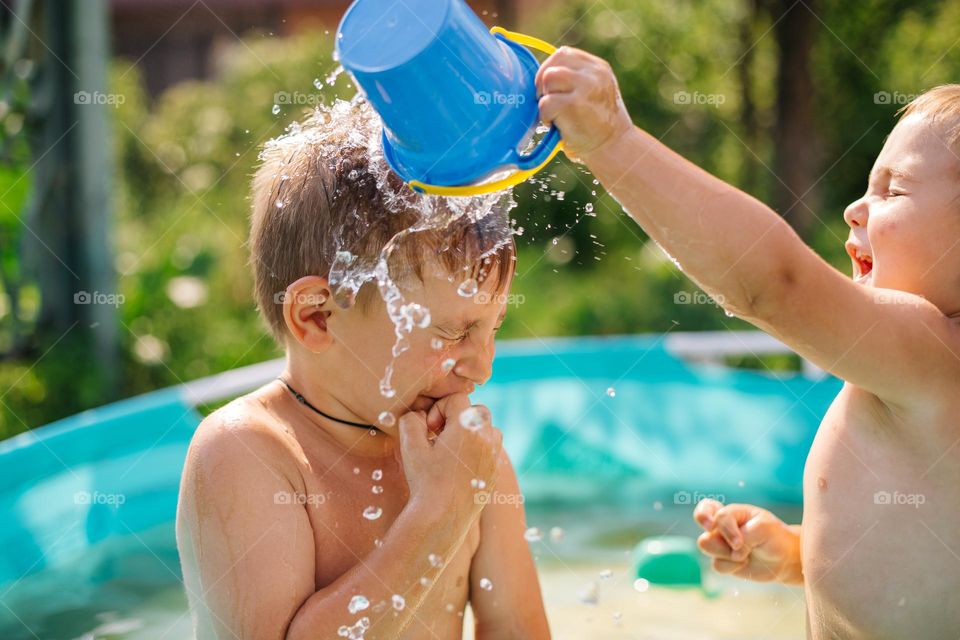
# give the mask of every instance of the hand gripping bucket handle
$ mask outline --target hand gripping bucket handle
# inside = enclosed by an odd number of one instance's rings
[[[409,181],[407,185],[416,191],[433,195],[450,196],[472,196],[486,194],[510,188],[525,181],[549,164],[564,146],[564,142],[560,138],[560,133],[556,125],[552,125],[549,131],[529,154],[517,153],[512,163],[517,165],[518,171],[500,180],[473,185],[453,186],[430,185],[416,180]],[[556,51],[556,47],[540,39],[527,35],[509,31],[500,27],[493,27],[490,32],[521,45],[538,50],[549,55]]]

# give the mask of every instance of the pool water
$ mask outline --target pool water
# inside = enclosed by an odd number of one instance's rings
[[[712,581],[707,591],[635,590],[629,570],[632,549],[640,540],[653,535],[698,535],[690,513],[698,495],[708,493],[726,502],[750,502],[768,507],[789,522],[799,522],[803,463],[820,419],[839,388],[839,382],[689,364],[667,350],[660,335],[520,341],[501,345],[495,377],[476,394],[506,428],[503,437],[527,498],[528,525],[544,531],[543,541],[531,542],[555,638],[588,638],[804,638],[804,605],[799,590],[727,579]],[[173,520],[186,448],[201,418],[196,403],[254,387],[276,376],[283,361],[271,361],[179,387],[164,389],[88,411],[0,443],[0,639],[191,638],[191,628],[174,539]],[[597,602],[581,602],[580,591],[595,581]],[[548,532],[557,526],[565,531],[562,541],[553,540]]]
[[[717,640],[726,639],[803,640],[805,610],[802,590],[774,585],[763,585],[707,574],[710,596],[699,590],[681,590],[653,587],[642,593],[634,589],[629,560],[634,544],[646,535],[697,535],[688,506],[645,502],[633,505],[528,505],[528,524],[543,530],[543,540],[530,543],[535,557],[554,639],[649,638],[659,640]],[[31,575],[0,592],[0,639],[39,638],[46,640],[100,639],[147,640],[192,638],[192,629],[175,548],[172,522],[140,534],[110,539],[70,567]],[[594,582],[597,596],[595,603],[583,602],[581,595]],[[799,517],[795,507],[779,514],[793,522]],[[562,529],[562,540],[553,540],[548,532],[555,527]],[[465,639],[473,637],[468,610]],[[92,582],[86,578],[91,572],[99,578]]]

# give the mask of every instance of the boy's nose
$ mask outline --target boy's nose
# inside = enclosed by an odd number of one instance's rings
[[[492,349],[478,349],[460,359],[453,371],[456,375],[467,380],[473,385],[482,385],[491,377],[493,356]]]
[[[858,227],[862,227],[866,225],[869,214],[865,198],[861,198],[847,206],[844,212],[844,218],[846,222],[851,228]]]

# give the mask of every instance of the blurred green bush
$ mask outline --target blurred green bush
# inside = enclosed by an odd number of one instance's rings
[[[349,76],[342,75],[331,89],[324,79],[335,67],[330,35],[311,32],[285,39],[254,34],[220,52],[216,80],[178,84],[151,103],[145,95],[138,69],[122,59],[115,62],[112,91],[127,97],[116,109],[113,136],[117,159],[115,249],[119,288],[125,299],[119,310],[124,359],[119,396],[134,395],[280,355],[256,315],[246,248],[249,180],[261,145],[320,100],[352,95]],[[556,5],[527,31],[555,42],[585,47],[612,62],[634,120],[704,168],[766,200],[776,178],[769,173],[777,49],[764,19],[753,17],[749,90],[759,130],[751,136],[744,123],[736,69],[745,52],[737,32],[753,6],[749,2],[641,0],[570,0]],[[561,158],[545,174],[517,189],[516,225],[523,228],[512,305],[501,338],[748,328],[708,300],[645,236],[583,168]],[[911,94],[958,76],[960,4],[885,2],[846,3],[832,0],[818,4],[822,23],[813,53],[821,141],[825,148],[823,221],[808,238],[819,253],[844,271],[850,270],[842,249],[844,205],[861,194],[867,174],[900,104],[877,103],[875,92]],[[51,343],[0,366],[0,438],[101,403],[80,364],[85,355],[64,342],[40,357]],[[723,104],[677,104],[677,91],[725,95]],[[0,208],[0,232],[15,234],[17,221]],[[27,178],[4,201],[21,207]],[[22,176],[22,170],[0,172],[0,190]],[[796,366],[789,357],[769,360],[772,367]],[[37,302],[27,294],[26,319]]]

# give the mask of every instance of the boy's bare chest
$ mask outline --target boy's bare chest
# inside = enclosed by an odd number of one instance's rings
[[[409,492],[401,469],[395,465],[341,462],[336,466],[329,466],[324,471],[305,475],[304,479],[307,496],[317,496],[307,508],[313,532],[316,551],[315,576],[317,589],[322,589],[356,566],[377,549],[388,543],[391,526],[401,514],[409,499]],[[415,620],[408,632],[409,637],[460,638],[464,607],[469,594],[469,572],[473,555],[479,543],[479,527],[475,525],[457,552],[443,554],[438,550],[423,549],[420,560],[426,570],[431,560],[440,563],[446,568],[434,581],[417,579],[398,595],[408,597],[415,592],[429,590],[428,601],[421,607],[418,619],[429,622],[429,630],[424,626],[425,622]],[[371,608],[378,607],[377,615],[393,605],[389,601],[378,602],[371,597]]]
[[[845,629],[846,637],[895,638],[912,625],[931,624],[944,613],[926,610],[944,594],[960,587],[960,571],[942,571],[950,563],[960,570],[960,562],[945,545],[960,549],[960,516],[952,506],[960,502],[960,445],[951,453],[921,440],[937,430],[929,424],[895,424],[875,398],[848,386],[839,395],[822,422],[810,452],[805,469],[802,551],[812,637],[830,637],[822,633]]]

